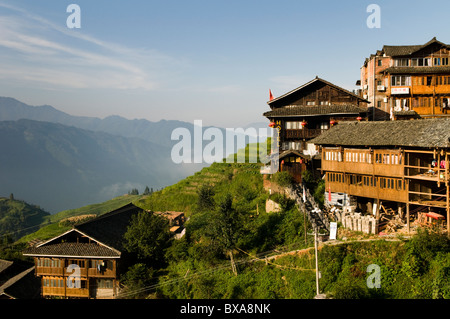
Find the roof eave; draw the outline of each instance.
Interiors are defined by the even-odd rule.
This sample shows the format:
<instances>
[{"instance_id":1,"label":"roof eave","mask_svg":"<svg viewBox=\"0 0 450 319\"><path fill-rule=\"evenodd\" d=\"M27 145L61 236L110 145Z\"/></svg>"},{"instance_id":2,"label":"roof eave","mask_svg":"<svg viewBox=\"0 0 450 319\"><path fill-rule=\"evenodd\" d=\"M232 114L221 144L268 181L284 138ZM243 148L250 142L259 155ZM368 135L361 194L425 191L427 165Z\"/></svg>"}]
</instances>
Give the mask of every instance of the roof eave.
<instances>
[{"instance_id":1,"label":"roof eave","mask_svg":"<svg viewBox=\"0 0 450 319\"><path fill-rule=\"evenodd\" d=\"M73 228L69 230L60 235L46 241L37 245L36 247L38 248L47 244L71 232L75 231L84 236L94 241L98 244L109 249L110 249L120 255L121 253L120 251L113 247L107 245L98 240L91 236L83 232L76 228Z\"/></svg>"}]
</instances>

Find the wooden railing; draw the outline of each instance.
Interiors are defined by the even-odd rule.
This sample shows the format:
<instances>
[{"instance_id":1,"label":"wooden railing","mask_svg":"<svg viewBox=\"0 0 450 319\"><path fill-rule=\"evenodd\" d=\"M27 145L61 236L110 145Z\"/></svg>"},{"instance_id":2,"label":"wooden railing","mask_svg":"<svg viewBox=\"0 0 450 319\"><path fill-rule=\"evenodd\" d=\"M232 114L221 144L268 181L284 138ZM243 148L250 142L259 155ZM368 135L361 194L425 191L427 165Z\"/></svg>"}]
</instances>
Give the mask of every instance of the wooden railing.
<instances>
[{"instance_id":1,"label":"wooden railing","mask_svg":"<svg viewBox=\"0 0 450 319\"><path fill-rule=\"evenodd\" d=\"M89 289L85 288L81 288L49 287L42 287L42 295L45 296L56 296L77 297L89 297Z\"/></svg>"},{"instance_id":2,"label":"wooden railing","mask_svg":"<svg viewBox=\"0 0 450 319\"><path fill-rule=\"evenodd\" d=\"M312 129L304 128L302 129L288 129L284 131L284 138L303 138L307 139L316 137L320 135L323 131L322 129Z\"/></svg>"},{"instance_id":3,"label":"wooden railing","mask_svg":"<svg viewBox=\"0 0 450 319\"><path fill-rule=\"evenodd\" d=\"M115 277L115 273L114 270L106 269L102 271L98 271L98 269L94 268L79 268L79 275L82 277ZM41 276L43 275L48 276L52 275L57 276L68 276L72 274L72 272L68 273L66 270L66 267L36 267L36 275Z\"/></svg>"}]
</instances>

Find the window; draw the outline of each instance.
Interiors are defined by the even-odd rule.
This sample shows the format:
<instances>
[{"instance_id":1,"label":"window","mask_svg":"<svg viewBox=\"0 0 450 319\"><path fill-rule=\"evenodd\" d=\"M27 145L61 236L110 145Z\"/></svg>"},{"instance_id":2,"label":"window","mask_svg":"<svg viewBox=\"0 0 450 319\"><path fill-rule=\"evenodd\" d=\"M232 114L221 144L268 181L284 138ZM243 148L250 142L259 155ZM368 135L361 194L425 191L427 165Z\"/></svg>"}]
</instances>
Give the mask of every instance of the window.
<instances>
[{"instance_id":1,"label":"window","mask_svg":"<svg viewBox=\"0 0 450 319\"><path fill-rule=\"evenodd\" d=\"M301 129L304 127L301 124L301 122L295 121L296 122L292 121L288 121L284 123L286 124L285 125L286 129Z\"/></svg>"},{"instance_id":2,"label":"window","mask_svg":"<svg viewBox=\"0 0 450 319\"><path fill-rule=\"evenodd\" d=\"M409 66L409 59L395 59L394 62L394 66L400 67Z\"/></svg>"},{"instance_id":3,"label":"window","mask_svg":"<svg viewBox=\"0 0 450 319\"><path fill-rule=\"evenodd\" d=\"M401 75L397 76L392 76L391 81L391 85L394 86L411 86L411 76Z\"/></svg>"},{"instance_id":4,"label":"window","mask_svg":"<svg viewBox=\"0 0 450 319\"><path fill-rule=\"evenodd\" d=\"M441 58L434 58L434 63L432 63L436 66L442 65L441 64Z\"/></svg>"},{"instance_id":5,"label":"window","mask_svg":"<svg viewBox=\"0 0 450 319\"><path fill-rule=\"evenodd\" d=\"M287 142L289 143L288 145L288 149L293 150L299 150L300 152L301 148L301 143L299 142Z\"/></svg>"},{"instance_id":6,"label":"window","mask_svg":"<svg viewBox=\"0 0 450 319\"><path fill-rule=\"evenodd\" d=\"M448 65L448 57L444 57L446 58L441 58L441 61L442 65Z\"/></svg>"},{"instance_id":7,"label":"window","mask_svg":"<svg viewBox=\"0 0 450 319\"><path fill-rule=\"evenodd\" d=\"M113 288L113 280L109 279L99 279L98 282L98 288L105 289L109 289Z\"/></svg>"},{"instance_id":8,"label":"window","mask_svg":"<svg viewBox=\"0 0 450 319\"><path fill-rule=\"evenodd\" d=\"M382 66L382 60L380 59L377 61L378 65L378 66Z\"/></svg>"},{"instance_id":9,"label":"window","mask_svg":"<svg viewBox=\"0 0 450 319\"><path fill-rule=\"evenodd\" d=\"M45 278L42 281L43 286L46 287L64 287L64 281L63 279L59 279L51 278L53 279Z\"/></svg>"},{"instance_id":10,"label":"window","mask_svg":"<svg viewBox=\"0 0 450 319\"><path fill-rule=\"evenodd\" d=\"M311 106L315 105L315 101L307 101L307 105L310 106Z\"/></svg>"},{"instance_id":11,"label":"window","mask_svg":"<svg viewBox=\"0 0 450 319\"><path fill-rule=\"evenodd\" d=\"M429 58L415 58L411 59L411 66L431 66L431 59Z\"/></svg>"}]
</instances>

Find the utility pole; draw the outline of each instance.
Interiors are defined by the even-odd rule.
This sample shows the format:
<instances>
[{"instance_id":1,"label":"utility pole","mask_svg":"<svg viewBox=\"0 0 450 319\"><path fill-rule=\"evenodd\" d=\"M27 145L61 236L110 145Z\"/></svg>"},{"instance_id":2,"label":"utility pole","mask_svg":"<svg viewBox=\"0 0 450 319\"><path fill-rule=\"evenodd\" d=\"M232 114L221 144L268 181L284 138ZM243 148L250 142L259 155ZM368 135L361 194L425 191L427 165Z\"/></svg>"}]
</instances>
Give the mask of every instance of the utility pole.
<instances>
[{"instance_id":1,"label":"utility pole","mask_svg":"<svg viewBox=\"0 0 450 319\"><path fill-rule=\"evenodd\" d=\"M318 231L318 227L314 227L314 234L308 233L308 235L314 235L314 240L315 258L315 262L316 282L316 297L315 295L314 299L324 299L325 297L325 295L320 293L319 283L320 275L318 264L318 235L319 237Z\"/></svg>"},{"instance_id":2,"label":"utility pole","mask_svg":"<svg viewBox=\"0 0 450 319\"><path fill-rule=\"evenodd\" d=\"M318 253L317 242L318 240L317 235L318 237L317 227L315 227L314 236L315 255L315 260L316 278L316 295L317 297L320 293L319 286L319 278L318 259Z\"/></svg>"}]
</instances>

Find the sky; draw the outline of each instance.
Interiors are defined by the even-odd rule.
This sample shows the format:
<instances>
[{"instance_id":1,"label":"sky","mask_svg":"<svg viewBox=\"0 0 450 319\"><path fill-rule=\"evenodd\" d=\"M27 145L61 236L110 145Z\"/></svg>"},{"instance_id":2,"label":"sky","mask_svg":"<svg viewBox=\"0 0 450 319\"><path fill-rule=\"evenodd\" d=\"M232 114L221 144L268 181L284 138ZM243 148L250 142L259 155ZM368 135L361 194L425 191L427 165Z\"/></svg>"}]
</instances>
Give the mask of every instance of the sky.
<instances>
[{"instance_id":1,"label":"sky","mask_svg":"<svg viewBox=\"0 0 450 319\"><path fill-rule=\"evenodd\" d=\"M354 90L365 58L387 45L423 44L435 37L445 43L450 43L449 0L438 0L428 3L421 1L373 1L233 0L164 0L159 1L49 0L0 0L0 96L12 97L31 105L50 105L69 114L102 118L112 115L155 121L163 119L191 122L202 120L203 124L234 128L266 120L261 114L268 110L269 88L276 97L300 86L317 76L349 90ZM69 4L77 4L80 9L80 28L69 28L67 21L75 11L66 12ZM379 28L370 28L367 21L374 12L366 10L371 3L379 7Z\"/></svg>"}]
</instances>

